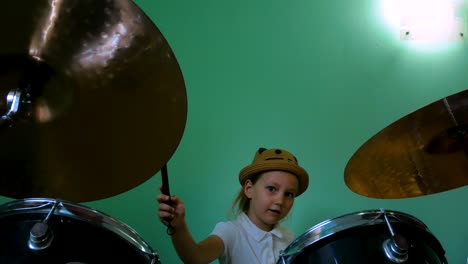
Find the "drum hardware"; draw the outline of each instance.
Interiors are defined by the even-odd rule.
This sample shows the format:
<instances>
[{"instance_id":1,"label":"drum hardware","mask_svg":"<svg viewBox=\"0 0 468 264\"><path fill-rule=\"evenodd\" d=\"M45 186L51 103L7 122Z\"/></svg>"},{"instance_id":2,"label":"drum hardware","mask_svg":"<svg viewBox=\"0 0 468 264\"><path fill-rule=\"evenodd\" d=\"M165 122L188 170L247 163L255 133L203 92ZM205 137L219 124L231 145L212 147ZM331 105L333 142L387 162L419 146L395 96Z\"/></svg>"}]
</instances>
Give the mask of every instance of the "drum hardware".
<instances>
[{"instance_id":1,"label":"drum hardware","mask_svg":"<svg viewBox=\"0 0 468 264\"><path fill-rule=\"evenodd\" d=\"M428 195L468 186L468 90L464 90L429 104L401 118L383 129L368 140L353 154L345 168L345 181L348 187L356 193L368 197L388 199L405 198Z\"/></svg>"},{"instance_id":2,"label":"drum hardware","mask_svg":"<svg viewBox=\"0 0 468 264\"><path fill-rule=\"evenodd\" d=\"M0 128L6 126L11 126L13 119L12 121L12 116L16 113L17 113L19 105L21 94L21 92L17 90L13 90L8 93L7 98L7 113L0 118Z\"/></svg>"},{"instance_id":3,"label":"drum hardware","mask_svg":"<svg viewBox=\"0 0 468 264\"><path fill-rule=\"evenodd\" d=\"M383 242L383 247L386 257L393 262L398 263L405 263L408 259L408 252L409 246L406 238L399 234L395 234L384 209L380 209L387 225L391 235L391 238L387 239Z\"/></svg>"},{"instance_id":4,"label":"drum hardware","mask_svg":"<svg viewBox=\"0 0 468 264\"><path fill-rule=\"evenodd\" d=\"M50 112L49 105L45 104L44 98L39 98L42 92L42 88L47 81L48 77L52 74L52 70L45 64L36 58L13 55L4 55L0 57L0 78L5 79L1 83L3 87L6 91L0 91L2 94L6 92L6 97L3 109L0 103L0 108L6 113L0 116L0 128L12 127L14 125L19 125L24 122L30 122L33 120L40 122L47 122L52 120L52 113ZM51 107L57 109L61 104L59 103ZM54 112L55 116L59 112Z\"/></svg>"},{"instance_id":5,"label":"drum hardware","mask_svg":"<svg viewBox=\"0 0 468 264\"><path fill-rule=\"evenodd\" d=\"M33 250L42 250L49 247L54 237L53 232L49 229L48 222L49 219L57 207L59 203L55 200L53 207L49 212L44 220L34 224L30 232L30 236L28 244L29 248Z\"/></svg>"}]
</instances>

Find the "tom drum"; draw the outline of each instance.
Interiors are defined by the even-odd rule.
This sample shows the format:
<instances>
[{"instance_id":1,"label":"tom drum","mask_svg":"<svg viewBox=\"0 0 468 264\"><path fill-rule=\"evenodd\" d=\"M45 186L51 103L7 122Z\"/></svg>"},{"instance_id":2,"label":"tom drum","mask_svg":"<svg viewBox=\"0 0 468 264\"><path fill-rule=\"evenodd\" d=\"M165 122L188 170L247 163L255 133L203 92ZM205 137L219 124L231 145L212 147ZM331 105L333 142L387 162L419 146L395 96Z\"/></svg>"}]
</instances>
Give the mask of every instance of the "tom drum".
<instances>
[{"instance_id":1,"label":"tom drum","mask_svg":"<svg viewBox=\"0 0 468 264\"><path fill-rule=\"evenodd\" d=\"M296 264L300 263L335 264L349 263L372 264L396 263L415 264L446 264L445 252L439 241L419 219L405 213L380 209L357 212L345 215L325 221L314 226L296 239L280 254L279 264Z\"/></svg>"},{"instance_id":2,"label":"tom drum","mask_svg":"<svg viewBox=\"0 0 468 264\"><path fill-rule=\"evenodd\" d=\"M64 264L79 263L83 264L96 263L149 263L153 264L160 263L158 254L131 228L125 224L103 213L85 206L64 201L44 198L31 198L27 199L11 201L0 206L0 263L9 263L13 264L26 263L59 263Z\"/></svg>"}]
</instances>

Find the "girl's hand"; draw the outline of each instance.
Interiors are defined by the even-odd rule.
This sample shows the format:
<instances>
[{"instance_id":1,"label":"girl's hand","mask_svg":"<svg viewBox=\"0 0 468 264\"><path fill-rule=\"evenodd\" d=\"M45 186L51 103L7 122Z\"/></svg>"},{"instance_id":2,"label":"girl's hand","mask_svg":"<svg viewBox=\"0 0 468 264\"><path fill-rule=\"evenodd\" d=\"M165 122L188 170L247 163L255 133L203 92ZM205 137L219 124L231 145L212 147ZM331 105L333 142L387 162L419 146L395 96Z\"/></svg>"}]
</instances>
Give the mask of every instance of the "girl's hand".
<instances>
[{"instance_id":1,"label":"girl's hand","mask_svg":"<svg viewBox=\"0 0 468 264\"><path fill-rule=\"evenodd\" d=\"M168 226L169 224L175 229L185 222L185 206L182 200L176 196L170 196L160 193L156 198L159 204L158 209L158 215L160 220L164 225ZM162 190L162 186L160 186L160 190Z\"/></svg>"}]
</instances>

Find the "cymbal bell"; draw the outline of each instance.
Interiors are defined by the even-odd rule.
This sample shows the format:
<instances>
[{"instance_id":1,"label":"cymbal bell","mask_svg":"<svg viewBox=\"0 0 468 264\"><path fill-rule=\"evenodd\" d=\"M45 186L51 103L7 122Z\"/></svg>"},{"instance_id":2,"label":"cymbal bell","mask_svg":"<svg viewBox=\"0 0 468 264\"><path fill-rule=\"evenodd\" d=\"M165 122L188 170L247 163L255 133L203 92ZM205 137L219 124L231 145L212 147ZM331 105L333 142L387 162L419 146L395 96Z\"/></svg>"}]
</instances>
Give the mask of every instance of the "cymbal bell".
<instances>
[{"instance_id":1,"label":"cymbal bell","mask_svg":"<svg viewBox=\"0 0 468 264\"><path fill-rule=\"evenodd\" d=\"M345 182L350 189L358 194L369 197L389 199L418 197L451 190L468 185L468 89L439 100L423 107L391 124L372 137L357 150L348 162L345 169Z\"/></svg>"},{"instance_id":2,"label":"cymbal bell","mask_svg":"<svg viewBox=\"0 0 468 264\"><path fill-rule=\"evenodd\" d=\"M169 44L154 23L132 0L77 0L73 1L49 0L8 1L3 4L0 17L0 28L4 37L0 44L0 195L13 198L42 197L59 198L75 202L84 202L107 198L127 191L141 184L156 174L167 162L175 151L182 137L185 126L187 111L187 101L184 81L179 65Z\"/></svg>"}]
</instances>

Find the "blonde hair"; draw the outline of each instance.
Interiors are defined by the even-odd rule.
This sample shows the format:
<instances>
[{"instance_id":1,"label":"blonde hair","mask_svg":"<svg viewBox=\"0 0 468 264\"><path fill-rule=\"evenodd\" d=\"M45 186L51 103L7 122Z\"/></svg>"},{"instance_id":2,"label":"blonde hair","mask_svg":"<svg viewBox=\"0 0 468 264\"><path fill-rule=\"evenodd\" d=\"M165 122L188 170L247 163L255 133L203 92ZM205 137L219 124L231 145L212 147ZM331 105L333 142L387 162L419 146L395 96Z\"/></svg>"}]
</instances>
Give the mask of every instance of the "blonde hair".
<instances>
[{"instance_id":1,"label":"blonde hair","mask_svg":"<svg viewBox=\"0 0 468 264\"><path fill-rule=\"evenodd\" d=\"M247 179L244 184L241 188L233 202L231 208L231 215L236 216L242 213L242 212L247 213L250 207L250 200L245 194L244 189L245 185L247 182L247 180L250 180L254 185L260 177L263 173L264 172L253 175L248 179Z\"/></svg>"}]
</instances>

